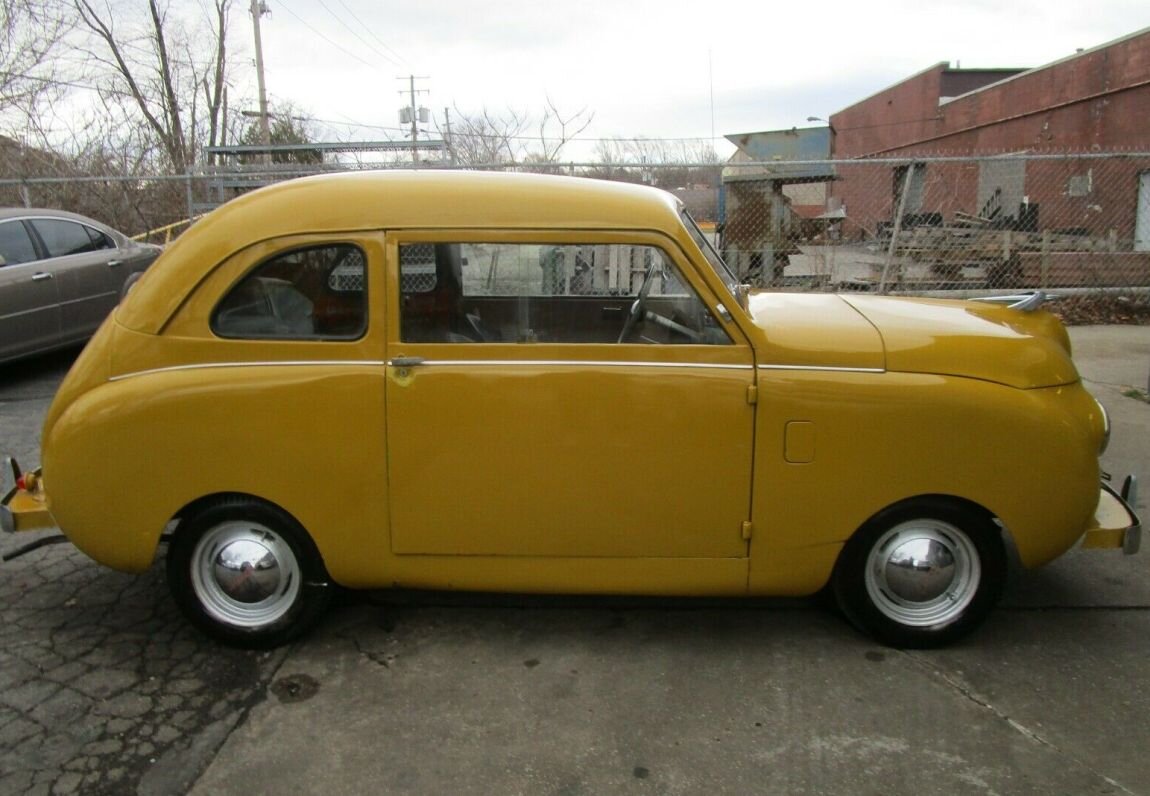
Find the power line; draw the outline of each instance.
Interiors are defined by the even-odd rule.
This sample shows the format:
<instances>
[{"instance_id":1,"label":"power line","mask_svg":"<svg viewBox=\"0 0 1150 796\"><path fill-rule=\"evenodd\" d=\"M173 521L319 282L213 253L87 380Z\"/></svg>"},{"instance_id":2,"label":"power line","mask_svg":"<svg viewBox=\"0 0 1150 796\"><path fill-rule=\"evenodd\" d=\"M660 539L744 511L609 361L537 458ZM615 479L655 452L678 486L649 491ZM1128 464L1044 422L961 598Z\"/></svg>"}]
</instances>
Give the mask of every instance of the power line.
<instances>
[{"instance_id":1,"label":"power line","mask_svg":"<svg viewBox=\"0 0 1150 796\"><path fill-rule=\"evenodd\" d=\"M666 137L635 136L629 137L622 136L581 137L566 140L576 140L582 142L607 142L660 143L693 142L704 143L710 140L706 135L698 136ZM363 122L345 116L343 120L328 119L311 116L296 117L317 123L349 127L360 127L368 129L410 133L409 128ZM491 133L468 132L463 134L476 138L522 141L532 141L560 142L566 139L559 137L542 137L535 135L517 135L509 136Z\"/></svg>"},{"instance_id":2,"label":"power line","mask_svg":"<svg viewBox=\"0 0 1150 796\"><path fill-rule=\"evenodd\" d=\"M526 135L505 136L505 135L471 132L460 133L458 129L453 127L454 133L463 136L483 139L553 143L570 142L596 143L600 142L617 143L646 143L655 144L678 143L710 143L711 139L706 136L666 137L580 137L572 139L565 139L561 137L545 137ZM304 117L308 121L317 123L350 127L360 127L368 129L411 133L407 128L366 123L349 119L345 121L308 117Z\"/></svg>"},{"instance_id":3,"label":"power line","mask_svg":"<svg viewBox=\"0 0 1150 796\"><path fill-rule=\"evenodd\" d=\"M79 83L62 79L50 78L27 74L4 71L0 71L0 79L6 80L19 79L32 81L54 86L61 86L99 92L112 96L127 98L133 98L133 95L128 92L117 89L111 86L103 86Z\"/></svg>"},{"instance_id":4,"label":"power line","mask_svg":"<svg viewBox=\"0 0 1150 796\"><path fill-rule=\"evenodd\" d=\"M385 49L394 55L401 61L406 63L406 59L399 53L376 35L372 27L365 24L343 0L337 1L345 8L355 21L361 25L368 33L374 39Z\"/></svg>"},{"instance_id":5,"label":"power line","mask_svg":"<svg viewBox=\"0 0 1150 796\"><path fill-rule=\"evenodd\" d=\"M341 25L373 52L396 66L400 66L399 62L384 53L365 39L353 28L349 25L339 16L322 0L318 0L319 4Z\"/></svg>"},{"instance_id":6,"label":"power line","mask_svg":"<svg viewBox=\"0 0 1150 796\"><path fill-rule=\"evenodd\" d=\"M362 63L370 68L374 69L378 68L378 64L373 64L369 62L350 50L334 41L316 29L288 7L282 0L278 4L293 17L316 35L342 52Z\"/></svg>"},{"instance_id":7,"label":"power line","mask_svg":"<svg viewBox=\"0 0 1150 796\"><path fill-rule=\"evenodd\" d=\"M665 137L629 137L615 136L613 137L580 137L574 140L586 143L611 142L632 143L666 143L689 142L703 143L710 140L705 136ZM0 71L0 79L19 78L45 83L107 93L115 96L132 97L129 93L112 88L78 83L72 81L56 80L20 73ZM299 116L294 118L307 120L315 123L398 132L408 132L407 128L362 122L353 119L339 120L325 119L312 116ZM522 141L560 142L565 139L525 135L505 136L496 134L474 133L465 133L475 138Z\"/></svg>"}]
</instances>

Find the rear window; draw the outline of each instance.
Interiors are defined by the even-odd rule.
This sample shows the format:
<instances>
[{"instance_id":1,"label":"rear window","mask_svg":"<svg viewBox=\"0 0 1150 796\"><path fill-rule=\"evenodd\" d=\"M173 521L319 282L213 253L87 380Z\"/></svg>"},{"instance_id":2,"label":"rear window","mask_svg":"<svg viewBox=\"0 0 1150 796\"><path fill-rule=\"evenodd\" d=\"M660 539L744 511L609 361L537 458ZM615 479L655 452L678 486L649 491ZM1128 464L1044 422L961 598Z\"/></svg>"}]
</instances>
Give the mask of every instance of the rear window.
<instances>
[{"instance_id":1,"label":"rear window","mask_svg":"<svg viewBox=\"0 0 1150 796\"><path fill-rule=\"evenodd\" d=\"M102 247L96 245L89 235L85 226L74 222L55 219L35 219L30 222L43 242L50 257L58 257L94 251Z\"/></svg>"}]
</instances>

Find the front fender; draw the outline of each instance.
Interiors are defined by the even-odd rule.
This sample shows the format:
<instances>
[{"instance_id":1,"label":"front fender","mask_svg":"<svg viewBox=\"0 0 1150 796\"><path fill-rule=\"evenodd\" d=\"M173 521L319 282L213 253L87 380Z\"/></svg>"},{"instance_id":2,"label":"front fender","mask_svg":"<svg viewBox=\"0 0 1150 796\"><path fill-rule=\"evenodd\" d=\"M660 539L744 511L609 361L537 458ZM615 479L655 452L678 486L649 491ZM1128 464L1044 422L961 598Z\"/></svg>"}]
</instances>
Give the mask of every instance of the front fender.
<instances>
[{"instance_id":1,"label":"front fender","mask_svg":"<svg viewBox=\"0 0 1150 796\"><path fill-rule=\"evenodd\" d=\"M751 546L752 593L811 594L827 582L841 546L869 518L891 505L923 495L948 496L982 507L1007 526L1024 566L1038 566L1067 551L1087 529L1098 502L1098 456L1103 424L1100 407L1080 384L1025 390L981 380L928 374L772 371L760 376L754 503L755 527L765 530ZM801 426L804 445L795 448L794 427Z\"/></svg>"}]
</instances>

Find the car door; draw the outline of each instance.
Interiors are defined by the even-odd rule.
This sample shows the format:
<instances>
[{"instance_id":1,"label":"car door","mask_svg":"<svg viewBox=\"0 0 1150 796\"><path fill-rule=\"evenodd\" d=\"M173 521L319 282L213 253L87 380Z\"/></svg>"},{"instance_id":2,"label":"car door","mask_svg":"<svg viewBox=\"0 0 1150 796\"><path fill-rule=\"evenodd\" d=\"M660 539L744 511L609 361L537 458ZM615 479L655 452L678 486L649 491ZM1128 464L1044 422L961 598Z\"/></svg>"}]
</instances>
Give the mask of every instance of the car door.
<instances>
[{"instance_id":1,"label":"car door","mask_svg":"<svg viewBox=\"0 0 1150 796\"><path fill-rule=\"evenodd\" d=\"M754 413L748 397L754 378L751 347L732 324L717 319L715 300L691 282L688 262L671 243L651 234L613 241L528 234L493 236L410 233L389 238L389 256L400 272L391 271L387 395L387 442L392 550L399 554L597 558L742 558L747 554L744 526L749 514Z\"/></svg>"},{"instance_id":2,"label":"car door","mask_svg":"<svg viewBox=\"0 0 1150 796\"><path fill-rule=\"evenodd\" d=\"M0 361L51 347L57 342L60 334L60 312L57 281L53 262L42 259L24 221L15 219L0 222L0 256L4 261L0 268Z\"/></svg>"},{"instance_id":3,"label":"car door","mask_svg":"<svg viewBox=\"0 0 1150 796\"><path fill-rule=\"evenodd\" d=\"M34 218L30 222L48 254L52 259L60 302L61 337L65 339L84 339L92 334L117 303L118 297L113 271L122 265L116 256L116 248L106 249L100 241L89 234L87 226L72 220L52 218Z\"/></svg>"}]
</instances>

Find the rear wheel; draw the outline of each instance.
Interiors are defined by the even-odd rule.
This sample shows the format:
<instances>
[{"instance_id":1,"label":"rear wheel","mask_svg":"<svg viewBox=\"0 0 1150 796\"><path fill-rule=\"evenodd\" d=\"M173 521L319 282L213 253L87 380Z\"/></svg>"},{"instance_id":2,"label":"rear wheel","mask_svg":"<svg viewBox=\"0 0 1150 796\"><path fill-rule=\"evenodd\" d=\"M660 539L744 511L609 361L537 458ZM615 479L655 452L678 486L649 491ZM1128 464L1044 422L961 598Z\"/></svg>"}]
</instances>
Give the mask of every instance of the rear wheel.
<instances>
[{"instance_id":1,"label":"rear wheel","mask_svg":"<svg viewBox=\"0 0 1150 796\"><path fill-rule=\"evenodd\" d=\"M169 583L174 599L188 619L205 633L228 643L252 647L273 647L293 639L311 627L322 613L331 595L322 561L309 536L289 514L271 505L244 498L223 498L209 503L182 520L169 547L167 561Z\"/></svg>"},{"instance_id":2,"label":"rear wheel","mask_svg":"<svg viewBox=\"0 0 1150 796\"><path fill-rule=\"evenodd\" d=\"M999 530L990 517L965 505L937 498L925 498L903 503L884 511L865 524L846 545L835 568L831 584L839 607L854 624L888 646L917 648L945 645L969 632L983 620L1000 598L1006 575L1006 555Z\"/></svg>"}]
</instances>

